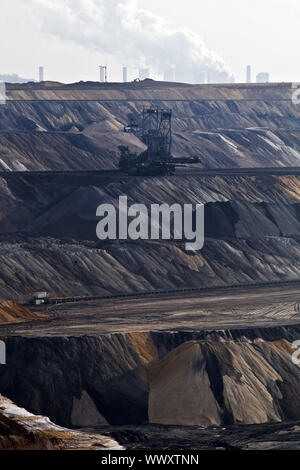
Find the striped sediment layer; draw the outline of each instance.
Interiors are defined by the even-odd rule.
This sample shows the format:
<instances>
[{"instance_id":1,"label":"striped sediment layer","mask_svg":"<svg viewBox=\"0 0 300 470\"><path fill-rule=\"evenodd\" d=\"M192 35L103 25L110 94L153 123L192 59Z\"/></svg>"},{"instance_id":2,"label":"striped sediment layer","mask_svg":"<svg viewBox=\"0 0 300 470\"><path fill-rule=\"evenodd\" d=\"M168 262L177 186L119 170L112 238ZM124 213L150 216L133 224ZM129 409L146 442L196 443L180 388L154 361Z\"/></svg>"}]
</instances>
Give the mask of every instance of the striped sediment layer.
<instances>
[{"instance_id":1,"label":"striped sediment layer","mask_svg":"<svg viewBox=\"0 0 300 470\"><path fill-rule=\"evenodd\" d=\"M47 417L35 415L22 408L18 407L10 400L0 394L0 450L77 450L81 449L86 450L122 450L123 448L113 439L105 436L82 433L64 428L53 423Z\"/></svg>"},{"instance_id":2,"label":"striped sediment layer","mask_svg":"<svg viewBox=\"0 0 300 470\"><path fill-rule=\"evenodd\" d=\"M30 321L39 319L45 317L33 312L28 308L16 303L16 302L5 300L0 300L0 324L6 323L10 323Z\"/></svg>"},{"instance_id":3,"label":"striped sediment layer","mask_svg":"<svg viewBox=\"0 0 300 470\"><path fill-rule=\"evenodd\" d=\"M148 333L144 332L95 336L26 338L14 336L6 338L8 364L1 370L0 383L0 392L33 413L46 415L61 426L117 425L151 423L186 425L224 425L295 421L300 419L300 369L292 360L292 342L300 336L299 326L271 328L245 328L240 330Z\"/></svg>"}]
</instances>

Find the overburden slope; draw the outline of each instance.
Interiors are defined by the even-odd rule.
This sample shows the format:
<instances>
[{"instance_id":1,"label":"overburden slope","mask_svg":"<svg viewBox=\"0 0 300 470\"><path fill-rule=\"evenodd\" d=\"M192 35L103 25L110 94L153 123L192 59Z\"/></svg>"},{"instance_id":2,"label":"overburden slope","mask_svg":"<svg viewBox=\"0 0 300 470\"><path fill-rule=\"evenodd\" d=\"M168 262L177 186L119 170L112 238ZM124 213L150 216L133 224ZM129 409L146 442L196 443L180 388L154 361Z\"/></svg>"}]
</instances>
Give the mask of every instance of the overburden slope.
<instances>
[{"instance_id":1,"label":"overburden slope","mask_svg":"<svg viewBox=\"0 0 300 470\"><path fill-rule=\"evenodd\" d=\"M174 156L201 155L201 166L209 168L299 166L299 108L291 102L292 84L195 86L146 82L122 85L83 83L68 85L51 83L8 86L8 105L0 107L0 196L0 291L2 320L32 319L27 310L6 301L12 299L28 299L35 290L47 290L51 295L66 296L152 291L171 288L228 286L236 284L300 280L299 212L300 180L298 176L205 176L194 174L159 177L98 176L94 174L32 175L25 170L60 170L115 168L118 162L118 144L130 145L139 152L143 147L139 140L123 131L123 126L147 104L171 107L174 113ZM174 297L149 296L145 298L80 303L49 307L47 315L34 321L0 326L1 340L5 341L9 363L0 372L0 392L33 413L46 415L60 426L91 426L107 434L117 434L123 441L148 441L145 447L151 446L151 428L174 425L173 436L187 436L180 427L194 425L193 434L209 432L218 437L207 444L210 449L220 445L225 433L219 426L236 426L231 433L240 434L240 424L256 426L246 430L253 436L290 421L299 422L299 367L291 361L292 342L299 339L299 314L294 308L297 283L288 294L288 288L267 286L269 297L262 291L247 289L210 291L206 299L178 294ZM100 242L96 239L96 207L107 201L117 206L119 195L128 195L128 204L175 203L205 204L205 246L200 252L186 252L183 240ZM0 412L0 430L24 434L25 423ZM300 435L296 424L287 431L291 441ZM61 437L50 433L56 446L65 445ZM13 442L0 437L0 447L13 447ZM4 409L11 407L11 402L1 398ZM51 445L41 440L38 432L36 445ZM134 426L127 431L112 426ZM277 437L287 427L276 427ZM8 170L22 170L17 175Z\"/></svg>"},{"instance_id":2,"label":"overburden slope","mask_svg":"<svg viewBox=\"0 0 300 470\"><path fill-rule=\"evenodd\" d=\"M300 278L299 251L299 222L300 178L295 176L281 177L202 177L198 176L162 178L127 178L116 181L105 181L87 177L81 180L71 175L67 177L2 177L1 200L3 213L0 223L2 238L0 249L1 269L0 296L7 299L28 298L33 291L43 289L54 295L64 296L147 291L173 288L214 286L256 282L296 280ZM110 201L117 208L119 195L128 195L128 206L134 203L143 203L150 209L150 203L205 203L205 246L200 252L189 252L185 250L184 241L175 241L99 242L96 237L97 216L96 211L99 204Z\"/></svg>"},{"instance_id":3,"label":"overburden slope","mask_svg":"<svg viewBox=\"0 0 300 470\"><path fill-rule=\"evenodd\" d=\"M62 170L115 168L118 161L118 145L129 145L134 151L141 151L143 147L138 139L122 131L132 117L136 119L144 106L151 105L173 109L173 152L175 156L201 156L201 166L207 168L293 166L299 165L299 107L292 103L292 95L295 91L290 84L212 85L194 85L170 84L146 80L139 83L117 84L83 83L68 85L47 82L43 84L7 85L7 104L0 107L0 170Z\"/></svg>"}]
</instances>

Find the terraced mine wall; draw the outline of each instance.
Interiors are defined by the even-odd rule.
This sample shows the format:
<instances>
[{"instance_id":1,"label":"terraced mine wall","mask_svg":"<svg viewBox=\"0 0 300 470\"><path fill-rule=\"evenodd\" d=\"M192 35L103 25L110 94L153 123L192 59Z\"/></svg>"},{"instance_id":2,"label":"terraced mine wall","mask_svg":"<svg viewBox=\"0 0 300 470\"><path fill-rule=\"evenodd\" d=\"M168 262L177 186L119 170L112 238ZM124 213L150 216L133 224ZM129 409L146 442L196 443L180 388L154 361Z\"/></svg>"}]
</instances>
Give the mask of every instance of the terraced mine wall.
<instances>
[{"instance_id":1,"label":"terraced mine wall","mask_svg":"<svg viewBox=\"0 0 300 470\"><path fill-rule=\"evenodd\" d=\"M0 247L1 271L0 292L1 298L8 299L30 300L32 291L45 290L53 297L86 296L142 292L159 290L221 286L265 282L300 280L299 253L299 242L293 239L276 238L268 240L208 241L201 252L191 255L187 254L183 247L150 245L114 246L103 249L97 249L78 243L65 244L58 240L43 240L27 242L5 243Z\"/></svg>"},{"instance_id":2,"label":"terraced mine wall","mask_svg":"<svg viewBox=\"0 0 300 470\"><path fill-rule=\"evenodd\" d=\"M75 176L33 177L0 174L0 299L28 299L34 291L45 290L53 296L95 295L258 282L300 280L299 212L300 194L299 176L203 177L191 174L186 177L99 179ZM300 418L299 368L291 360L291 343L299 338L300 326L218 331L153 332L82 336L79 324L76 337L66 336L58 330L53 337L34 336L34 325L30 337L12 336L4 337L7 349L7 364L0 367L0 393L34 413L47 416L58 424L75 427L149 423L212 425L292 421ZM172 108L174 119L174 156L200 155L202 168L299 166L299 107L292 105L291 85L173 86L146 82L141 84L105 85L96 84L8 86L8 102L0 110L0 170L87 170L116 168L118 160L118 144L128 145L135 151L144 150L141 141L123 131L123 126L149 104ZM129 203L202 203L206 204L205 247L198 253L187 253L180 242L98 243L95 239L96 207L107 200L116 205L119 195L127 194ZM4 302L2 318L11 320L10 311ZM281 314L280 307L267 318Z\"/></svg>"},{"instance_id":3,"label":"terraced mine wall","mask_svg":"<svg viewBox=\"0 0 300 470\"><path fill-rule=\"evenodd\" d=\"M143 106L151 104L173 108L174 156L201 155L201 167L211 168L299 166L299 107L293 105L291 84L211 85L195 86L159 83L147 80L138 84L107 84L85 83L66 85L51 83L7 86L7 104L0 109L0 169L8 172L0 177L0 264L0 297L9 300L28 299L35 290L46 290L53 296L89 296L191 287L203 287L254 282L290 281L300 279L299 250L300 216L299 207L300 195L299 176L251 176L203 177L195 175L154 178L100 178L74 175L60 176L37 175L28 177L25 170L90 170L115 168L118 160L118 144L128 145L136 152L145 148L135 136L122 132L130 117L137 117ZM186 253L182 243L96 243L96 207L108 200L116 206L120 195L128 195L128 203L205 203L205 247L200 253ZM9 170L24 171L24 176L12 174Z\"/></svg>"},{"instance_id":4,"label":"terraced mine wall","mask_svg":"<svg viewBox=\"0 0 300 470\"><path fill-rule=\"evenodd\" d=\"M86 179L81 182L71 176L48 179L22 176L1 178L0 197L2 216L0 220L1 239L0 254L1 269L0 278L0 297L6 299L28 299L33 291L42 290L49 292L52 297L100 295L192 287L204 287L261 282L300 280L299 248L300 218L299 206L300 194L300 178L296 176L208 177L136 178L105 182ZM142 241L121 243L117 242L100 243L96 239L96 209L98 205L108 200L117 208L119 195L128 195L128 204L139 203L156 203L205 204L205 247L199 252L186 252L183 243Z\"/></svg>"},{"instance_id":5,"label":"terraced mine wall","mask_svg":"<svg viewBox=\"0 0 300 470\"><path fill-rule=\"evenodd\" d=\"M7 86L7 104L0 109L0 170L63 170L116 168L118 161L118 145L128 145L135 151L141 151L143 147L140 141L132 135L123 132L124 127L132 117L136 118L144 106L151 105L173 109L173 152L175 156L201 156L201 166L208 168L275 166L297 166L299 161L299 107L292 103L293 84L239 85L207 85L197 86L177 84L172 85L161 82L146 81L139 84L112 84L106 87L100 84L93 83L66 85L51 83L46 84L26 85L21 89L14 85Z\"/></svg>"},{"instance_id":6,"label":"terraced mine wall","mask_svg":"<svg viewBox=\"0 0 300 470\"><path fill-rule=\"evenodd\" d=\"M300 368L291 361L292 348L291 343L300 337L300 326L215 331L132 333L97 336L25 338L14 336L6 338L8 364L0 368L0 392L31 412L45 415L58 424L66 426L104 426L108 424L138 424L150 422L154 423L188 425L216 425L238 423L261 423L300 419Z\"/></svg>"}]
</instances>

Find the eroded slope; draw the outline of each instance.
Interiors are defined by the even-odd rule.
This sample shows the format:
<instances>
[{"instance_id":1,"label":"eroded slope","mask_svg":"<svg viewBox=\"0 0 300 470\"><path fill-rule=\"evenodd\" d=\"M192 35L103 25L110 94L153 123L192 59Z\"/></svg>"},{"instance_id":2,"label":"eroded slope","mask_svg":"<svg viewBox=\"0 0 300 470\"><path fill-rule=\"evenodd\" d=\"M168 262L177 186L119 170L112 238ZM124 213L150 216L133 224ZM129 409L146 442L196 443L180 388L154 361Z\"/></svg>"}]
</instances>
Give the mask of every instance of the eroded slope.
<instances>
[{"instance_id":1,"label":"eroded slope","mask_svg":"<svg viewBox=\"0 0 300 470\"><path fill-rule=\"evenodd\" d=\"M134 150L141 150L141 144L130 135L123 133L123 128L131 117L137 118L143 106L153 105L173 109L174 156L195 155L202 156L203 167L295 166L299 165L299 107L293 104L291 84L243 85L203 85L197 86L146 81L138 84L103 84L92 83L67 85L50 83L36 85L8 86L8 103L0 108L0 166L3 170L66 169L80 169L111 168L117 165L119 144L131 145Z\"/></svg>"},{"instance_id":2,"label":"eroded slope","mask_svg":"<svg viewBox=\"0 0 300 470\"><path fill-rule=\"evenodd\" d=\"M0 378L0 391L34 413L45 414L60 425L109 425L154 423L188 425L252 424L299 420L300 368L292 362L292 341L299 336L299 326L241 330L145 333L134 333L94 336L64 337L36 337L26 338L11 336L6 339L7 355L10 359L9 366L4 366Z\"/></svg>"},{"instance_id":3,"label":"eroded slope","mask_svg":"<svg viewBox=\"0 0 300 470\"><path fill-rule=\"evenodd\" d=\"M51 422L48 417L34 415L17 406L10 400L0 395L0 450L74 450L78 449L93 450L122 450L123 448L114 439L99 435L82 433L63 428Z\"/></svg>"}]
</instances>

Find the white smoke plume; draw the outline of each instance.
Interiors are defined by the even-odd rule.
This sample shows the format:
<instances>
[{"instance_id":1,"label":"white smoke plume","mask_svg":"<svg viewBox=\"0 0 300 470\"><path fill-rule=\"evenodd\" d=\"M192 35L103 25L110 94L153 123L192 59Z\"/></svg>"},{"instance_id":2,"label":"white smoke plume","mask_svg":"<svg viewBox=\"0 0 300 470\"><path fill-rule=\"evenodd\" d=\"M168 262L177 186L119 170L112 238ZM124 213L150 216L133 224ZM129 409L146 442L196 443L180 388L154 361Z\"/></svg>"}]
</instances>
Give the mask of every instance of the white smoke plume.
<instances>
[{"instance_id":1,"label":"white smoke plume","mask_svg":"<svg viewBox=\"0 0 300 470\"><path fill-rule=\"evenodd\" d=\"M137 0L26 0L26 4L32 6L41 19L42 29L48 33L80 45L86 48L109 54L130 65L149 67L157 72L175 70L175 78L179 81L197 82L203 80L203 74L206 74L211 82L226 82L234 80L232 74L222 58L207 48L199 35L188 29L177 29L173 27L164 19L138 6Z\"/></svg>"}]
</instances>

